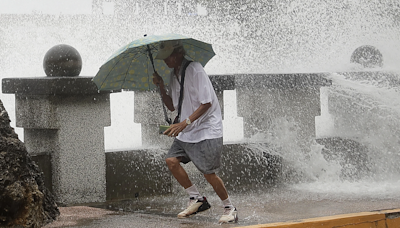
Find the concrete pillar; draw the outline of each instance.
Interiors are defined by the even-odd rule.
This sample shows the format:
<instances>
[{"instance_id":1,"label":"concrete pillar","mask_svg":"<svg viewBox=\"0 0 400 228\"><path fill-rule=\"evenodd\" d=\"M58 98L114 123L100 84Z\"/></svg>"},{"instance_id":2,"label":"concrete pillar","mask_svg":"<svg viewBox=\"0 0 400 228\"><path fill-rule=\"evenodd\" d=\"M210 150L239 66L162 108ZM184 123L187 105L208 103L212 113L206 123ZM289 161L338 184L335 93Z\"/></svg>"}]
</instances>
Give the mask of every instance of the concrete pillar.
<instances>
[{"instance_id":1,"label":"concrete pillar","mask_svg":"<svg viewBox=\"0 0 400 228\"><path fill-rule=\"evenodd\" d=\"M307 144L309 140L315 138L315 116L320 116L320 99L319 88L330 84L330 82L324 78L322 74L260 74L256 75L236 75L235 81L237 94L238 115L244 118L244 136L249 139L258 134L264 136L262 140L266 141L265 137L276 137L277 139L284 138L297 141L295 142L300 146Z\"/></svg>"},{"instance_id":2,"label":"concrete pillar","mask_svg":"<svg viewBox=\"0 0 400 228\"><path fill-rule=\"evenodd\" d=\"M99 93L96 87L92 81L92 77L39 77L35 78L5 78L2 85L3 93L14 93L16 97L16 126L24 128L24 141L29 153L36 154L46 152L51 154L53 191L57 202L64 204L91 202L101 202L106 200L106 187L104 137L104 126L111 126L109 93Z\"/></svg>"},{"instance_id":3,"label":"concrete pillar","mask_svg":"<svg viewBox=\"0 0 400 228\"><path fill-rule=\"evenodd\" d=\"M393 150L393 142L397 142L400 134L397 116L395 108L392 108L393 104L389 102L391 98L386 98L391 96L389 89L383 91L379 88L396 88L399 84L399 74L394 72L374 71L363 71L361 72L341 72L342 75L349 80L354 81L353 85L345 84L338 84L330 90L327 103L328 107L328 111L333 120L333 129L329 135L325 135L325 137L338 137L352 139L358 141L365 139L369 141L373 139L375 147L379 145L378 144L389 151ZM380 84L370 88L368 84L356 81L367 81L370 80L375 84L378 80ZM381 99L384 97L388 100ZM389 95L385 94L386 91Z\"/></svg>"}]
</instances>

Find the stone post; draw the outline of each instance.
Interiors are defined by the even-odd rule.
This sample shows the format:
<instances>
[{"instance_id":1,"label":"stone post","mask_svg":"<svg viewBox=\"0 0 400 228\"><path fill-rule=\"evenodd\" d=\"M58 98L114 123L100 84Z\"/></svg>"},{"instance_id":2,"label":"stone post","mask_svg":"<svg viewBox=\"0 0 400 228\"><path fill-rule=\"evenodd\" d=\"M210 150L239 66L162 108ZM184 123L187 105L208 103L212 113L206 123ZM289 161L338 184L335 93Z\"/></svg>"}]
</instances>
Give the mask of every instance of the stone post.
<instances>
[{"instance_id":1,"label":"stone post","mask_svg":"<svg viewBox=\"0 0 400 228\"><path fill-rule=\"evenodd\" d=\"M37 77L33 78L5 78L2 82L2 93L15 94L16 98L16 126L24 128L24 139L28 152L32 154L37 154L45 152L51 154L53 192L57 202L64 204L91 202L101 202L106 200L106 188L104 134L104 126L111 126L109 93L99 93L95 84L91 81L92 77Z\"/></svg>"},{"instance_id":2,"label":"stone post","mask_svg":"<svg viewBox=\"0 0 400 228\"><path fill-rule=\"evenodd\" d=\"M330 81L326 80L323 73L319 74L314 73L306 74L260 74L236 75L235 79L237 94L238 115L244 118L244 134L247 139L257 135L263 135L262 140L265 141L265 137L270 137L279 139L283 137L292 139L299 145L299 149L307 144L310 140L315 138L315 117L320 115L320 87L330 85Z\"/></svg>"}]
</instances>

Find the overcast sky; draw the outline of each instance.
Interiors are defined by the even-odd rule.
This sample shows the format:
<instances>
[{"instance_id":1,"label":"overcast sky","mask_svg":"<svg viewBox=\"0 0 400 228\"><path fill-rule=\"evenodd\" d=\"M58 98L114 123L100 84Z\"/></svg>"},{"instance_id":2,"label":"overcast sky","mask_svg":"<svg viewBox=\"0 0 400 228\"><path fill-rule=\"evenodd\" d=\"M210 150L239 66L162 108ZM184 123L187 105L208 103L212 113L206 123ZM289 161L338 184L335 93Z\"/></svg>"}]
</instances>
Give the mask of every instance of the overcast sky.
<instances>
[{"instance_id":1,"label":"overcast sky","mask_svg":"<svg viewBox=\"0 0 400 228\"><path fill-rule=\"evenodd\" d=\"M34 13L53 14L92 14L92 0L0 0L0 14L30 14Z\"/></svg>"}]
</instances>

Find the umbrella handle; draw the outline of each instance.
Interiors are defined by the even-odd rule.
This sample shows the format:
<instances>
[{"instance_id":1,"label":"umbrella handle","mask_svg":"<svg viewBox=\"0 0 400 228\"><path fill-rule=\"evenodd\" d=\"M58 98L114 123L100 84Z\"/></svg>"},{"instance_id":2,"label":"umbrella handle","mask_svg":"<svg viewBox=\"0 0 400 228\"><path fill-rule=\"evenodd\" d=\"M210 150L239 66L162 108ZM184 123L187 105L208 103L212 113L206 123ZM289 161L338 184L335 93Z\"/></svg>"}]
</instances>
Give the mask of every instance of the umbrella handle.
<instances>
[{"instance_id":1,"label":"umbrella handle","mask_svg":"<svg viewBox=\"0 0 400 228\"><path fill-rule=\"evenodd\" d=\"M164 117L167 123L170 124L172 123L171 119L169 118L168 117L165 106L164 107L164 103L163 101L160 87L158 85L158 89L160 94L162 107L163 109ZM147 49L148 53L153 69L154 72L156 72L154 64L154 61L152 55L151 50L149 45L147 45ZM148 35L143 35L146 36Z\"/></svg>"},{"instance_id":2,"label":"umbrella handle","mask_svg":"<svg viewBox=\"0 0 400 228\"><path fill-rule=\"evenodd\" d=\"M147 49L151 63L152 63L153 71L155 72L154 62L153 59L152 54L150 48L149 44L148 46L147 44ZM148 35L146 34L143 36L145 37Z\"/></svg>"},{"instance_id":3,"label":"umbrella handle","mask_svg":"<svg viewBox=\"0 0 400 228\"><path fill-rule=\"evenodd\" d=\"M152 63L153 71L156 72L154 64L154 62L150 48L149 44L148 46L147 44L147 49L151 63Z\"/></svg>"},{"instance_id":4,"label":"umbrella handle","mask_svg":"<svg viewBox=\"0 0 400 228\"><path fill-rule=\"evenodd\" d=\"M164 102L163 101L160 87L158 85L158 89L160 94L161 99L161 103L163 110L165 120L170 126L172 122L170 118L168 117L166 109L164 105Z\"/></svg>"}]
</instances>

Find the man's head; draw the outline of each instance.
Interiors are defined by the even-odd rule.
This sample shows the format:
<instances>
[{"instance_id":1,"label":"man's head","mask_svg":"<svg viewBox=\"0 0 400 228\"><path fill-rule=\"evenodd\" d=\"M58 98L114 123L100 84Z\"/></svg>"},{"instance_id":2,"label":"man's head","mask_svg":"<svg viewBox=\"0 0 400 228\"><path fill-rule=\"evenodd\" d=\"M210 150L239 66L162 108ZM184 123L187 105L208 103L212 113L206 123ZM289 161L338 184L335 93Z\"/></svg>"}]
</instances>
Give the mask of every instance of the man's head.
<instances>
[{"instance_id":1,"label":"man's head","mask_svg":"<svg viewBox=\"0 0 400 228\"><path fill-rule=\"evenodd\" d=\"M163 60L170 56L174 51L176 49L183 49L183 46L181 41L179 40L169 40L167 41L161 41L159 45L159 51L155 59Z\"/></svg>"},{"instance_id":2,"label":"man's head","mask_svg":"<svg viewBox=\"0 0 400 228\"><path fill-rule=\"evenodd\" d=\"M165 63L171 68L175 68L176 66L180 66L182 60L185 54L185 51L181 42L182 41L176 40L170 40L168 41L164 41L160 42L159 49L159 51L156 56L155 59L164 60Z\"/></svg>"}]
</instances>

